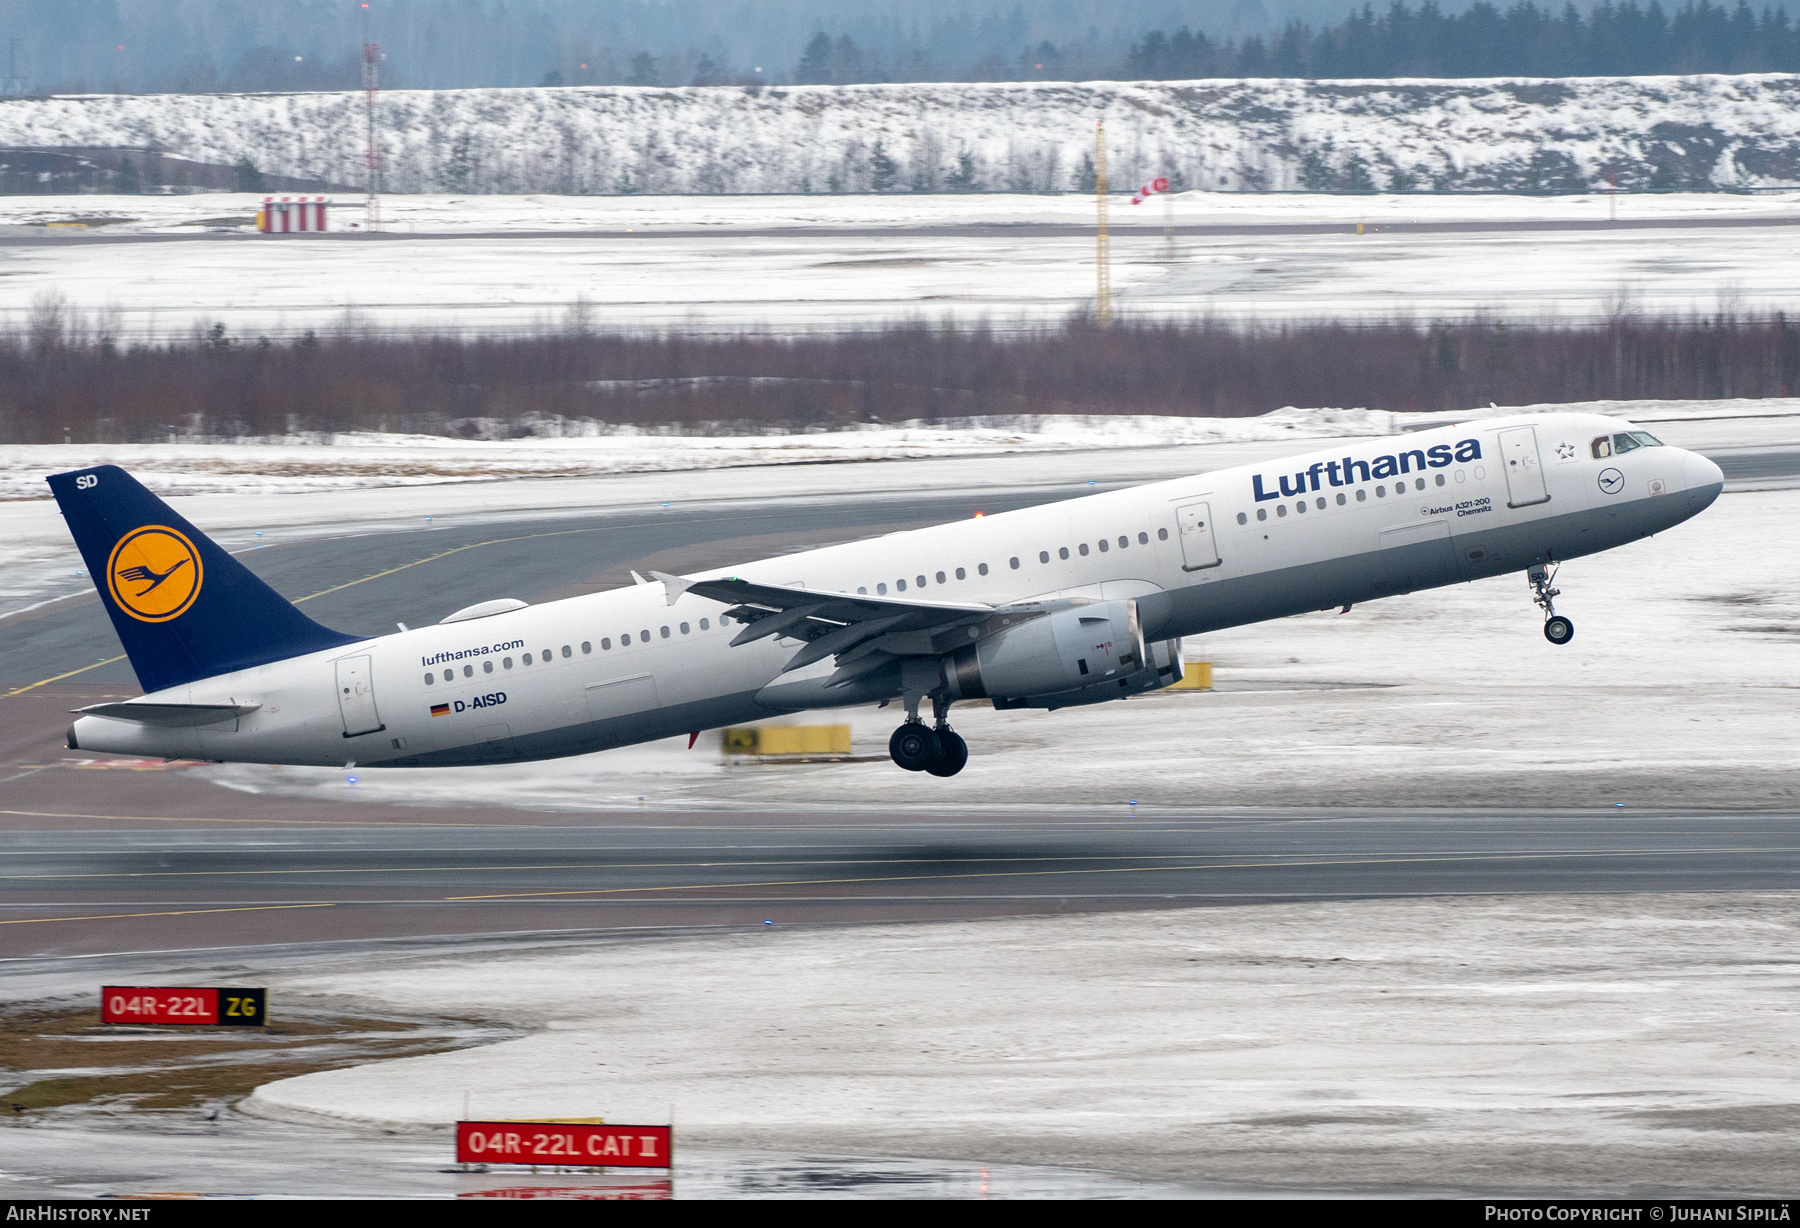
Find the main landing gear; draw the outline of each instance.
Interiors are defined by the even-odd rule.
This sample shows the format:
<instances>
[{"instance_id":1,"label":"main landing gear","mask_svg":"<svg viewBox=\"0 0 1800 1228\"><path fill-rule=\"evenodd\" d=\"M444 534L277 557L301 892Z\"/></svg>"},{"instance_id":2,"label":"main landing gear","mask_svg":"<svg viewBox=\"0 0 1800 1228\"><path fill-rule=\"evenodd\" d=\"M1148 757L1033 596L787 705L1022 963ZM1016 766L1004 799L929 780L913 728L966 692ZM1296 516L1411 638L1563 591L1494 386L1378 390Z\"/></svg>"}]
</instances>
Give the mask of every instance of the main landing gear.
<instances>
[{"instance_id":1,"label":"main landing gear","mask_svg":"<svg viewBox=\"0 0 1800 1228\"><path fill-rule=\"evenodd\" d=\"M1553 601L1562 591L1551 586L1558 566L1553 562L1547 566L1541 565L1531 567L1528 572L1528 583L1532 590L1534 603L1543 610L1545 615L1544 632L1546 639L1556 645L1565 645L1572 640L1574 629L1572 620L1555 613Z\"/></svg>"},{"instance_id":2,"label":"main landing gear","mask_svg":"<svg viewBox=\"0 0 1800 1228\"><path fill-rule=\"evenodd\" d=\"M911 771L923 771L938 777L952 777L962 770L968 759L967 742L948 726L947 719L949 702L933 697L934 727L927 727L918 717L916 703L909 703L908 720L893 732L889 746L890 756L899 767Z\"/></svg>"}]
</instances>

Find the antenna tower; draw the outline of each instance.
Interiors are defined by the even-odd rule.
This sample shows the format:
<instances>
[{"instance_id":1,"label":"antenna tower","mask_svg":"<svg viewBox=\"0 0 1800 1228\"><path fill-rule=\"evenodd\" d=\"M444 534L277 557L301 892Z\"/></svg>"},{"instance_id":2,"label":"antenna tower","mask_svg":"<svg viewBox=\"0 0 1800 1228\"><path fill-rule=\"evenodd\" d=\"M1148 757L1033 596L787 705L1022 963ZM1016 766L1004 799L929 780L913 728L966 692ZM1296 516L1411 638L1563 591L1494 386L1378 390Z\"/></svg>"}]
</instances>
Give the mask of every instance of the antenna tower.
<instances>
[{"instance_id":1,"label":"antenna tower","mask_svg":"<svg viewBox=\"0 0 1800 1228\"><path fill-rule=\"evenodd\" d=\"M1103 120L1096 124L1096 148L1095 157L1097 228L1096 234L1097 278L1096 317L1100 330L1110 330L1112 316L1110 298L1110 242L1108 230L1108 185L1106 151Z\"/></svg>"},{"instance_id":2,"label":"antenna tower","mask_svg":"<svg viewBox=\"0 0 1800 1228\"><path fill-rule=\"evenodd\" d=\"M369 3L362 4L364 29L363 54L363 80L367 126L367 140L365 157L367 181L365 228L366 232L377 232L380 228L381 149L379 139L378 115L379 71L380 56L378 44L369 40Z\"/></svg>"}]
</instances>

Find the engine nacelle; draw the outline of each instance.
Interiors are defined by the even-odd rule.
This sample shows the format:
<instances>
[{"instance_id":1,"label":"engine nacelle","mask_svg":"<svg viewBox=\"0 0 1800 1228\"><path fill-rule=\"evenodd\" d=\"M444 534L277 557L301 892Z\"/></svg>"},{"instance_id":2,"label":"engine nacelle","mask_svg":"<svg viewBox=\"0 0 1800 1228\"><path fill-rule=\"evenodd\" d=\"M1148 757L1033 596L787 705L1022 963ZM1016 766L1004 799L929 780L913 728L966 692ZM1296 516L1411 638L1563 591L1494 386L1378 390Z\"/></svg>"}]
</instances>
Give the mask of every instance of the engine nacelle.
<instances>
[{"instance_id":1,"label":"engine nacelle","mask_svg":"<svg viewBox=\"0 0 1800 1228\"><path fill-rule=\"evenodd\" d=\"M1100 687L1116 690L1118 681L1145 671L1148 659L1135 600L1119 600L1063 609L1013 626L954 652L944 664L944 680L952 699L992 698L998 701L1064 693Z\"/></svg>"},{"instance_id":2,"label":"engine nacelle","mask_svg":"<svg viewBox=\"0 0 1800 1228\"><path fill-rule=\"evenodd\" d=\"M1184 675L1181 657L1181 640L1178 638L1149 644L1145 668L1097 685L1055 693L1011 699L994 699L996 709L1029 708L1055 709L1104 702L1164 688L1179 682Z\"/></svg>"}]
</instances>

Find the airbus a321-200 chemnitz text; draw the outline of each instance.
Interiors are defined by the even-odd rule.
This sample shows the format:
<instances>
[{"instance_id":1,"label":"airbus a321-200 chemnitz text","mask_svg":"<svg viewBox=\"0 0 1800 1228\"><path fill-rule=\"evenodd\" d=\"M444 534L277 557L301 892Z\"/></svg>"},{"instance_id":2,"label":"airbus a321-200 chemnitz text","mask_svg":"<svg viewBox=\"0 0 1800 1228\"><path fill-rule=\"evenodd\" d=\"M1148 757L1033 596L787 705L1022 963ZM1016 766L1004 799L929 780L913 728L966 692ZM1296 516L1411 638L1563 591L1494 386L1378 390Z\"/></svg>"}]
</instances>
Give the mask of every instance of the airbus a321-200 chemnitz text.
<instances>
[{"instance_id":1,"label":"airbus a321-200 chemnitz text","mask_svg":"<svg viewBox=\"0 0 1800 1228\"><path fill-rule=\"evenodd\" d=\"M532 606L506 598L462 609L436 625L367 639L316 624L117 466L97 466L48 479L146 695L81 709L67 736L70 748L211 761L395 767L464 765L576 755L810 709L901 701L907 716L889 743L899 767L949 777L963 769L969 749L947 720L955 701L986 698L999 708L1057 708L1103 702L1169 686L1182 678L1180 637L1512 572L1525 572L1551 644L1568 644L1574 625L1553 608L1555 566L1668 529L1705 509L1723 488L1718 466L1610 416L1557 414L1492 419L1346 445L1280 462L1232 468L763 561Z\"/></svg>"}]
</instances>

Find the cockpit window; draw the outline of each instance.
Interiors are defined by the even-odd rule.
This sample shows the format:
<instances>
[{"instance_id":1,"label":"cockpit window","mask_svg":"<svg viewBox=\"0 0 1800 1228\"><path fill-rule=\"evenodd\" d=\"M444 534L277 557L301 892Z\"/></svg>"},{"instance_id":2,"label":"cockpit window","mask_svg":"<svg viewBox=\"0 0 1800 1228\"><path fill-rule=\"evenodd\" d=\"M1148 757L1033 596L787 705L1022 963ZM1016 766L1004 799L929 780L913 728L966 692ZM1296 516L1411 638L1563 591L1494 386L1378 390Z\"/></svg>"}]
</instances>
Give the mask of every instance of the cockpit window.
<instances>
[{"instance_id":1,"label":"cockpit window","mask_svg":"<svg viewBox=\"0 0 1800 1228\"><path fill-rule=\"evenodd\" d=\"M1641 431L1633 431L1632 436L1640 445L1650 447L1665 446L1660 440L1647 432Z\"/></svg>"},{"instance_id":2,"label":"cockpit window","mask_svg":"<svg viewBox=\"0 0 1800 1228\"><path fill-rule=\"evenodd\" d=\"M1613 436L1614 450L1616 454L1622 454L1643 446L1631 433L1620 433Z\"/></svg>"},{"instance_id":3,"label":"cockpit window","mask_svg":"<svg viewBox=\"0 0 1800 1228\"><path fill-rule=\"evenodd\" d=\"M1595 459L1604 459L1610 457L1612 453L1611 439L1607 436L1602 436L1592 440L1592 454Z\"/></svg>"}]
</instances>

